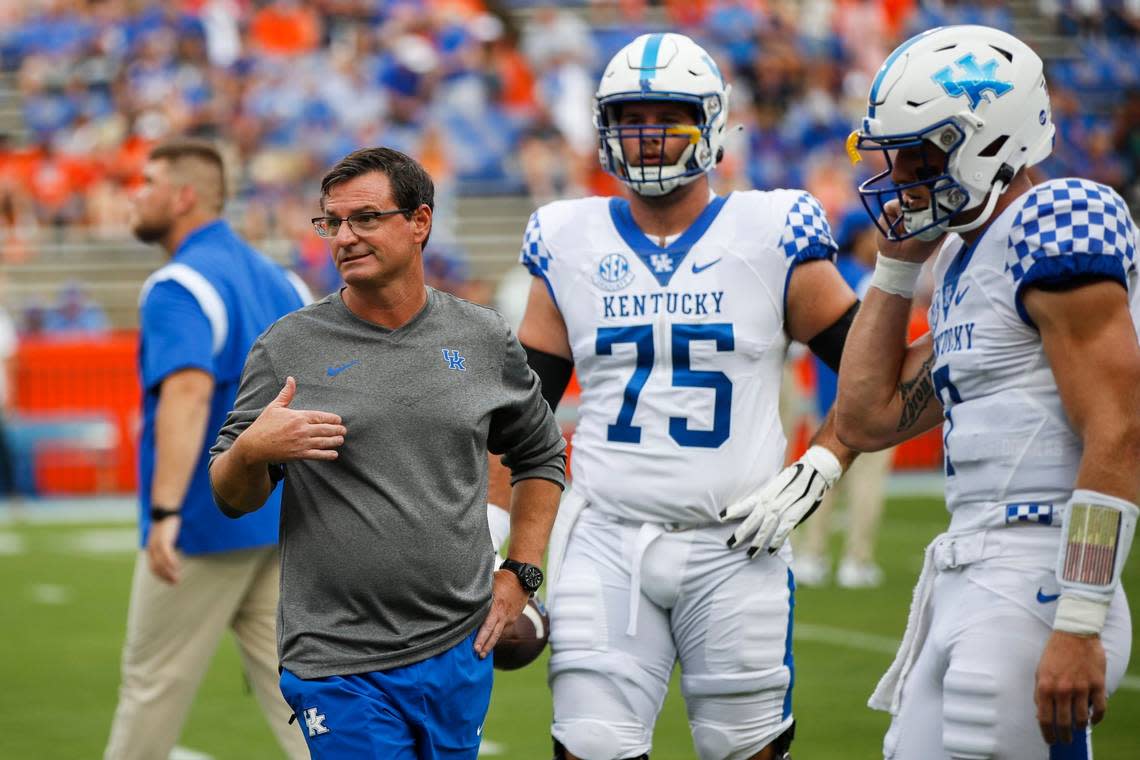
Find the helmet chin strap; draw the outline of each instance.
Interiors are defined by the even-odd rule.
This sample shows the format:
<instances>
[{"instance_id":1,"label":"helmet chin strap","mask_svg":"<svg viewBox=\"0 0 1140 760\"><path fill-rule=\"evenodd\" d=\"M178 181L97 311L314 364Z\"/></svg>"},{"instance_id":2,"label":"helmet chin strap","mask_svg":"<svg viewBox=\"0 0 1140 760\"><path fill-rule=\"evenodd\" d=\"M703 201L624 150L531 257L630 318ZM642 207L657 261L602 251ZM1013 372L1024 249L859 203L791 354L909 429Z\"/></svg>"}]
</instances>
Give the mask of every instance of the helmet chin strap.
<instances>
[{"instance_id":1,"label":"helmet chin strap","mask_svg":"<svg viewBox=\"0 0 1140 760\"><path fill-rule=\"evenodd\" d=\"M1008 185L1004 177L997 177L987 196L986 204L976 218L969 222L959 225L938 225L915 235L919 240L932 241L947 233L957 233L970 231L979 227L989 219L1000 196ZM906 228L921 228L928 224L933 215L931 209L928 205L926 208L911 212L904 212L905 224Z\"/></svg>"}]
</instances>

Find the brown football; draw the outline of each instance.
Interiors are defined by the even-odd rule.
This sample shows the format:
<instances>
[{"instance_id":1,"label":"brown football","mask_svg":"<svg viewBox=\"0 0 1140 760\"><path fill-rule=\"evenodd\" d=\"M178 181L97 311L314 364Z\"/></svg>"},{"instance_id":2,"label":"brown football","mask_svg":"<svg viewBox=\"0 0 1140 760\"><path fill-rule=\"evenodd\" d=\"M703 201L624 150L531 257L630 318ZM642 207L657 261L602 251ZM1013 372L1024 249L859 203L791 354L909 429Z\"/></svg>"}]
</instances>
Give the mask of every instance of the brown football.
<instances>
[{"instance_id":1,"label":"brown football","mask_svg":"<svg viewBox=\"0 0 1140 760\"><path fill-rule=\"evenodd\" d=\"M549 637L549 618L541 602L532 597L515 622L504 630L493 651L493 664L496 669L511 670L522 668L537 659L546 645Z\"/></svg>"}]
</instances>

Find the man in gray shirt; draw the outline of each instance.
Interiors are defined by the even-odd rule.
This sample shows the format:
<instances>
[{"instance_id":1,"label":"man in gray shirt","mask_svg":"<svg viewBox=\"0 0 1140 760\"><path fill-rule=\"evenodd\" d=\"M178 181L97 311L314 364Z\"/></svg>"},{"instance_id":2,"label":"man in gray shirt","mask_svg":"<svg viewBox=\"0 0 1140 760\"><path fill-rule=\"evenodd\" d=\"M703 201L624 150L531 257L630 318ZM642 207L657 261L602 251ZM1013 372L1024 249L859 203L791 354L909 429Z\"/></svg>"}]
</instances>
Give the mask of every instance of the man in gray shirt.
<instances>
[{"instance_id":1,"label":"man in gray shirt","mask_svg":"<svg viewBox=\"0 0 1140 760\"><path fill-rule=\"evenodd\" d=\"M312 223L328 240L346 288L281 320L262 335L249 354L235 406L212 452L211 479L220 509L233 517L258 509L283 475L281 600L278 625L282 693L297 714L314 758L475 758L492 685L490 650L541 582L540 564L565 480L564 442L516 337L498 313L426 287L421 256L432 223L433 185L422 166L397 151L377 147L349 154L322 181L322 215ZM502 570L494 571L486 508L486 454L502 454L513 484L510 555Z\"/></svg>"}]
</instances>

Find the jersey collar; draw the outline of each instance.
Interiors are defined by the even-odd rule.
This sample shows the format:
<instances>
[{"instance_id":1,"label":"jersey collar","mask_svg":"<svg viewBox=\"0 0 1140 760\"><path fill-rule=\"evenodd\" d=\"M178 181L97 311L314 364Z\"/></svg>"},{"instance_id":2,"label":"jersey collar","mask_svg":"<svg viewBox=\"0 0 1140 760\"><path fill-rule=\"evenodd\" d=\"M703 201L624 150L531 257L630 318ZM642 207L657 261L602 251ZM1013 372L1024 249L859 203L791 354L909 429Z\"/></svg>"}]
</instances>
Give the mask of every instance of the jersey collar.
<instances>
[{"instance_id":1,"label":"jersey collar","mask_svg":"<svg viewBox=\"0 0 1140 760\"><path fill-rule=\"evenodd\" d=\"M701 238L717 217L731 193L725 196L715 196L691 225L677 240L665 247L658 246L646 236L633 219L628 199L616 197L610 199L609 208L611 218L617 231L624 241L653 275L661 286L667 286L689 251Z\"/></svg>"}]
</instances>

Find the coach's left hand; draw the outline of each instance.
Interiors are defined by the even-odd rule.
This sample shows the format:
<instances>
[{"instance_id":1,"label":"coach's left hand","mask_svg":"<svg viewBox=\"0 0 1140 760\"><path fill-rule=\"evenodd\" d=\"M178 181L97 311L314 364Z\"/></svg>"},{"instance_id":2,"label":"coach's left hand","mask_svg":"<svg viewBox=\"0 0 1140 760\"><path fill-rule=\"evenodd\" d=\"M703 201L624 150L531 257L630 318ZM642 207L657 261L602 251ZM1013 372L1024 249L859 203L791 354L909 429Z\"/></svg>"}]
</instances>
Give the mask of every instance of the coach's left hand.
<instances>
[{"instance_id":1,"label":"coach's left hand","mask_svg":"<svg viewBox=\"0 0 1140 760\"><path fill-rule=\"evenodd\" d=\"M1083 636L1055 630L1048 641L1036 672L1036 687L1034 695L1041 732L1047 743L1072 743L1073 728L1084 729L1101 721L1107 711L1106 678L1106 656L1099 636Z\"/></svg>"},{"instance_id":2,"label":"coach's left hand","mask_svg":"<svg viewBox=\"0 0 1140 760\"><path fill-rule=\"evenodd\" d=\"M504 630L516 620L526 606L529 596L522 587L516 575L508 570L498 570L493 574L492 606L477 635L474 646L479 658L485 658L493 649Z\"/></svg>"},{"instance_id":3,"label":"coach's left hand","mask_svg":"<svg viewBox=\"0 0 1140 760\"><path fill-rule=\"evenodd\" d=\"M727 542L730 549L745 542L755 534L748 552L749 558L764 550L771 554L777 552L792 530L818 507L825 493L842 476L842 465L831 451L821 445L814 445L798 460L749 496L729 506L719 515L723 521L745 518Z\"/></svg>"}]
</instances>

